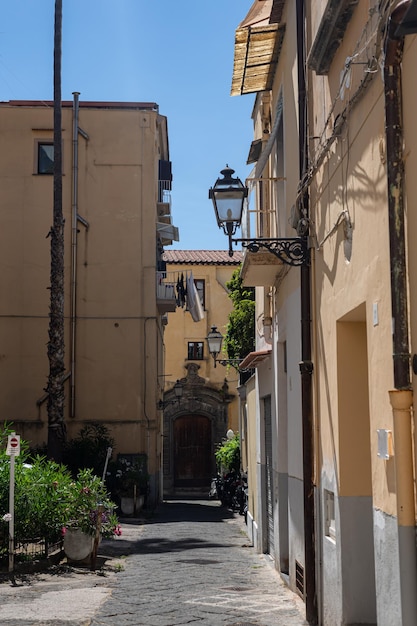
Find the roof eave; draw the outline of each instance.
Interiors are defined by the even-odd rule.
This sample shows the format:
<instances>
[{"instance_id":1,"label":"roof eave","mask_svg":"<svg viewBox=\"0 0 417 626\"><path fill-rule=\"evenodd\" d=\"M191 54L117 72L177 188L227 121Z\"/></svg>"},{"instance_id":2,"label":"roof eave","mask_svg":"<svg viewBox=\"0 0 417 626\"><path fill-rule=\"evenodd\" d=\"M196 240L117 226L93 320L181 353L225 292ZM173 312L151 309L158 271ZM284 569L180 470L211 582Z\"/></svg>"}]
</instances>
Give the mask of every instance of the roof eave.
<instances>
[{"instance_id":1,"label":"roof eave","mask_svg":"<svg viewBox=\"0 0 417 626\"><path fill-rule=\"evenodd\" d=\"M267 350L262 350L250 352L239 364L239 371L246 371L251 369L255 369L260 363L270 356L272 352L270 348Z\"/></svg>"}]
</instances>

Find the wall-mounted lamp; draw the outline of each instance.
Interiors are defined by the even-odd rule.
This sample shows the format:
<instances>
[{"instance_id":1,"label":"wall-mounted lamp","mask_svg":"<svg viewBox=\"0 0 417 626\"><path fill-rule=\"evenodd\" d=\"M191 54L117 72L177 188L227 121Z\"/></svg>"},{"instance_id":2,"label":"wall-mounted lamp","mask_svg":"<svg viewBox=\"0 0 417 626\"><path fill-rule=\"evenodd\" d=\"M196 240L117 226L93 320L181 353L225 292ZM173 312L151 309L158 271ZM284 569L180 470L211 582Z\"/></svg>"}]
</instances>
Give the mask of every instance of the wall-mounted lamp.
<instances>
[{"instance_id":1,"label":"wall-mounted lamp","mask_svg":"<svg viewBox=\"0 0 417 626\"><path fill-rule=\"evenodd\" d=\"M410 4L405 13L404 16L395 32L395 36L398 37L417 33L417 0L411 0Z\"/></svg>"},{"instance_id":2,"label":"wall-mounted lamp","mask_svg":"<svg viewBox=\"0 0 417 626\"><path fill-rule=\"evenodd\" d=\"M240 243L251 252L256 253L263 247L279 258L283 263L293 266L309 265L309 252L307 244L307 237L285 238L270 238L232 239L237 229L241 225L244 202L248 195L248 189L239 178L233 176L234 170L227 165L221 172L224 178L218 178L213 187L209 189L209 198L213 202L216 218L219 228L222 228L229 239L229 255L233 257L232 243Z\"/></svg>"},{"instance_id":3,"label":"wall-mounted lamp","mask_svg":"<svg viewBox=\"0 0 417 626\"><path fill-rule=\"evenodd\" d=\"M217 359L217 356L221 351L223 336L217 328L216 326L212 326L211 329L206 338L210 355L213 357L214 367L219 363L224 366L231 365L237 367L241 361L241 359Z\"/></svg>"},{"instance_id":4,"label":"wall-mounted lamp","mask_svg":"<svg viewBox=\"0 0 417 626\"><path fill-rule=\"evenodd\" d=\"M209 189L209 198L213 202L216 218L219 228L222 228L225 233L229 238L229 255L233 256L232 245L232 235L234 235L241 222L242 215L245 199L248 195L248 188L243 185L242 181L238 178L233 178L234 170L230 168L226 164L226 168L220 171L224 178L218 178L214 186Z\"/></svg>"},{"instance_id":5,"label":"wall-mounted lamp","mask_svg":"<svg viewBox=\"0 0 417 626\"><path fill-rule=\"evenodd\" d=\"M168 406L171 404L176 404L176 403L180 404L182 396L183 396L183 386L179 380L177 380L173 388L175 396L175 399L166 401L160 400L157 406L158 406L158 410L163 410Z\"/></svg>"}]
</instances>

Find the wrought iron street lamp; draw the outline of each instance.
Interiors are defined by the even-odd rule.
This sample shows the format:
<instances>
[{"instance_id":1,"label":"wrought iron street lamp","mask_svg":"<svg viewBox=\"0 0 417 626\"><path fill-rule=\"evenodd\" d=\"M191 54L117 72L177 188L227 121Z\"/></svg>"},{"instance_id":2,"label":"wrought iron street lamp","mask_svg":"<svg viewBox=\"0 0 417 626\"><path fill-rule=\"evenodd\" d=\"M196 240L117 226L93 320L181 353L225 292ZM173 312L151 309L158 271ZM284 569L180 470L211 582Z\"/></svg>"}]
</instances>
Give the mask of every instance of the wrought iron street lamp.
<instances>
[{"instance_id":1,"label":"wrought iron street lamp","mask_svg":"<svg viewBox=\"0 0 417 626\"><path fill-rule=\"evenodd\" d=\"M173 388L175 396L175 399L166 401L160 400L158 404L158 408L159 410L163 410L168 406L171 404L175 404L176 403L180 404L182 396L183 396L183 386L182 384L178 379L173 387Z\"/></svg>"},{"instance_id":2,"label":"wrought iron street lamp","mask_svg":"<svg viewBox=\"0 0 417 626\"><path fill-rule=\"evenodd\" d=\"M406 10L404 16L395 32L395 36L398 37L412 34L417 33L417 0L411 0L410 4Z\"/></svg>"},{"instance_id":3,"label":"wrought iron street lamp","mask_svg":"<svg viewBox=\"0 0 417 626\"><path fill-rule=\"evenodd\" d=\"M227 165L221 172L224 178L218 178L213 186L209 191L209 198L213 203L218 226L222 229L229 238L229 255L233 256L232 245L232 238L241 222L244 202L248 194L248 188L244 186L241 180L233 177L234 171Z\"/></svg>"},{"instance_id":4,"label":"wrought iron street lamp","mask_svg":"<svg viewBox=\"0 0 417 626\"><path fill-rule=\"evenodd\" d=\"M216 326L212 326L211 329L206 338L210 355L213 357L214 367L219 363L224 366L229 365L234 365L236 368L241 361L241 359L217 359L218 355L221 351L223 336L217 328Z\"/></svg>"},{"instance_id":5,"label":"wrought iron street lamp","mask_svg":"<svg viewBox=\"0 0 417 626\"><path fill-rule=\"evenodd\" d=\"M220 172L224 178L218 178L213 187L209 189L209 198L213 202L217 223L229 238L229 255L233 256L232 243L240 243L251 252L255 253L261 249L266 249L280 259L283 263L293 266L309 265L309 254L307 242L307 237L281 238L232 238L241 224L244 202L248 195L248 188L244 186L240 179L232 177L235 171L228 166Z\"/></svg>"},{"instance_id":6,"label":"wrought iron street lamp","mask_svg":"<svg viewBox=\"0 0 417 626\"><path fill-rule=\"evenodd\" d=\"M223 336L216 326L212 326L210 331L207 336L206 339L208 346L209 352L213 358L214 362L214 367L216 367L216 362L217 356L220 352L222 346Z\"/></svg>"}]
</instances>

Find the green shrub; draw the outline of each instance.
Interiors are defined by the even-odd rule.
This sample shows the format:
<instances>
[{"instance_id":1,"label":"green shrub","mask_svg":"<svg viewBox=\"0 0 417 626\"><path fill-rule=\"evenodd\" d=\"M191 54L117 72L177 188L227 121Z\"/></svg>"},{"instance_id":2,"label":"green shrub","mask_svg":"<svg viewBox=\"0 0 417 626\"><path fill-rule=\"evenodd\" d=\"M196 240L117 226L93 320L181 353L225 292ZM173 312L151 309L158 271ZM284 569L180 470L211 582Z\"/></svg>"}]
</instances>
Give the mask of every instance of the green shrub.
<instances>
[{"instance_id":1,"label":"green shrub","mask_svg":"<svg viewBox=\"0 0 417 626\"><path fill-rule=\"evenodd\" d=\"M92 469L84 469L79 472L76 481L72 481L66 489L65 497L66 513L65 528L80 528L84 532L91 535L95 535L98 514L100 508L102 512L101 535L104 537L111 537L115 534L120 534L119 530L118 520L115 511L115 505L110 499L105 486L99 477L93 474Z\"/></svg>"},{"instance_id":2,"label":"green shrub","mask_svg":"<svg viewBox=\"0 0 417 626\"><path fill-rule=\"evenodd\" d=\"M108 448L114 448L114 440L110 435L108 428L104 425L96 422L92 422L84 426L75 438L67 442L64 451L64 461L74 477L83 469L90 468L98 476L102 476L104 468Z\"/></svg>"},{"instance_id":3,"label":"green shrub","mask_svg":"<svg viewBox=\"0 0 417 626\"><path fill-rule=\"evenodd\" d=\"M231 439L226 441L222 444L220 444L215 452L215 456L218 467L222 471L226 470L229 471L234 471L239 472L240 468L240 438L238 433Z\"/></svg>"},{"instance_id":4,"label":"green shrub","mask_svg":"<svg viewBox=\"0 0 417 626\"><path fill-rule=\"evenodd\" d=\"M46 537L50 539L58 538L68 518L68 495L71 491L72 477L67 468L43 457L38 457L31 462L31 466L26 467L21 462L15 466L15 532L16 538L24 539L40 537Z\"/></svg>"},{"instance_id":5,"label":"green shrub","mask_svg":"<svg viewBox=\"0 0 417 626\"><path fill-rule=\"evenodd\" d=\"M224 340L224 349L229 359L242 359L254 349L255 341L255 290L251 287L244 287L239 268L233 272L231 279L225 284L229 290L229 297L232 301L233 305L233 309L229 315L226 333Z\"/></svg>"},{"instance_id":6,"label":"green shrub","mask_svg":"<svg viewBox=\"0 0 417 626\"><path fill-rule=\"evenodd\" d=\"M146 496L148 492L149 480L149 476L147 472L147 457L144 453L140 455L119 455L118 459L109 463L106 479L106 484L112 494L113 497L119 498L124 496L133 497L135 488L137 494Z\"/></svg>"},{"instance_id":7,"label":"green shrub","mask_svg":"<svg viewBox=\"0 0 417 626\"><path fill-rule=\"evenodd\" d=\"M14 525L16 543L39 538L51 541L58 539L65 528L77 526L89 534L94 534L99 507L103 510L102 525L102 536L109 537L120 533L114 504L110 499L105 486L99 477L94 474L92 469L82 469L75 479L67 467L40 456L29 458L27 442L21 440L21 454L15 458ZM0 545L0 554L7 552L7 541L4 548L4 541L8 536L8 521L4 517L9 511L10 465L10 457L6 455L7 437L12 431L9 425L5 424L0 436Z\"/></svg>"}]
</instances>

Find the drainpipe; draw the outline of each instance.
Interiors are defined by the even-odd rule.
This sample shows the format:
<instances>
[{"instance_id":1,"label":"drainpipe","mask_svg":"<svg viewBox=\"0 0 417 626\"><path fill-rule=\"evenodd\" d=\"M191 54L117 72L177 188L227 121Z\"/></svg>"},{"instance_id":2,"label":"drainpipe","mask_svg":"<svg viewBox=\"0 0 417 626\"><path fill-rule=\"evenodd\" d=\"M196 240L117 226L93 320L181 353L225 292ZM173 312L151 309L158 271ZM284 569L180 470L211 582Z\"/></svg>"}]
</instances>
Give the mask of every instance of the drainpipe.
<instances>
[{"instance_id":1,"label":"drainpipe","mask_svg":"<svg viewBox=\"0 0 417 626\"><path fill-rule=\"evenodd\" d=\"M306 619L309 624L314 625L318 624L318 615L316 581L315 517L314 453L313 403L312 398L312 382L313 370L311 340L311 273L310 264L301 266L300 288L301 296L301 360L300 364L301 384L303 459L304 521L305 575L304 591L306 608ZM308 192L303 183L307 170L307 106L305 73L306 69L305 36L305 0L296 0L297 56L298 85L299 139L299 159L300 185L304 190L301 195L300 199L303 216L308 222L309 210L309 197ZM307 232L304 237L308 238Z\"/></svg>"},{"instance_id":2,"label":"drainpipe","mask_svg":"<svg viewBox=\"0 0 417 626\"><path fill-rule=\"evenodd\" d=\"M415 508L412 429L412 408L413 396L410 373L410 354L408 320L407 279L404 203L404 177L402 111L401 100L402 92L401 69L404 41L404 37L396 37L395 32L410 3L406 0L398 5L391 15L385 44L384 83L386 130L387 174L390 246L391 297L393 326L393 358L394 390L389 393L393 414L394 431L398 537L399 555L399 567L402 626L414 626L417 622L417 564L415 526Z\"/></svg>"},{"instance_id":3,"label":"drainpipe","mask_svg":"<svg viewBox=\"0 0 417 626\"><path fill-rule=\"evenodd\" d=\"M73 147L72 182L72 205L71 222L72 226L71 235L71 277L70 300L70 356L71 362L70 369L71 373L70 392L70 416L75 418L75 391L76 369L76 302L77 280L77 238L78 232L77 227L78 205L78 137L79 115L79 92L73 92L73 131L72 135Z\"/></svg>"}]
</instances>

